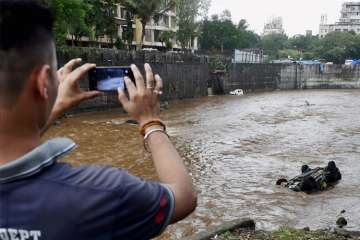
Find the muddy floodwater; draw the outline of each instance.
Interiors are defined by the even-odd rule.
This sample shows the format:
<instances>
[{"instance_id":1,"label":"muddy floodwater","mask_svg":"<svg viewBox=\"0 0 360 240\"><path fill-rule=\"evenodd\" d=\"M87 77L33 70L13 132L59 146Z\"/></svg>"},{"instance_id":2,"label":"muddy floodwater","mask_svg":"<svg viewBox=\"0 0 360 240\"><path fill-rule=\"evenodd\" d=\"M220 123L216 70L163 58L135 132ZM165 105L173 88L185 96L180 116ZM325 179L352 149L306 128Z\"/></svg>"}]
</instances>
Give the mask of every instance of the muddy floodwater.
<instances>
[{"instance_id":1,"label":"muddy floodwater","mask_svg":"<svg viewBox=\"0 0 360 240\"><path fill-rule=\"evenodd\" d=\"M295 227L325 228L334 226L337 218L342 210L346 210L344 216L348 219L348 230L360 230L360 90L311 90L307 91L292 91L252 94L241 97L221 96L182 101L170 104L170 108L163 112L162 117L168 125L168 131L188 166L199 194L198 209L185 220L169 228L160 239L180 239L226 220L247 217L254 218L259 228L270 229L285 225ZM70 137L81 146L64 160L75 164L99 164L128 169L132 173L147 179L157 179L150 156L143 150L137 127L122 123L128 118L114 110L106 112L79 115L66 119L60 124L49 130L46 138L61 136ZM282 176L292 177L300 173L301 165L324 166L331 160L335 160L343 175L343 180L334 188L320 194L309 195L293 192L274 186L276 179Z\"/></svg>"}]
</instances>

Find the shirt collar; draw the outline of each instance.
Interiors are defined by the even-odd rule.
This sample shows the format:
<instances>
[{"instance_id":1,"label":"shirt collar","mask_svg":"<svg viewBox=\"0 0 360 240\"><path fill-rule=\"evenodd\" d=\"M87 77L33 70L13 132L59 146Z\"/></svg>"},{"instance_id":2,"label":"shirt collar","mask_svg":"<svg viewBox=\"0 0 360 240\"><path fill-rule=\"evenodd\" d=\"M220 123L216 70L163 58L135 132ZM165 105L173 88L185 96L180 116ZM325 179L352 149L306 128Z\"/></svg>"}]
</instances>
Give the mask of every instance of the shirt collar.
<instances>
[{"instance_id":1,"label":"shirt collar","mask_svg":"<svg viewBox=\"0 0 360 240\"><path fill-rule=\"evenodd\" d=\"M55 163L57 159L74 150L77 146L72 140L65 138L57 138L48 141L42 144L30 152L19 158L4 165L0 165L0 183L4 183L13 181L31 176L41 171L45 168Z\"/></svg>"}]
</instances>

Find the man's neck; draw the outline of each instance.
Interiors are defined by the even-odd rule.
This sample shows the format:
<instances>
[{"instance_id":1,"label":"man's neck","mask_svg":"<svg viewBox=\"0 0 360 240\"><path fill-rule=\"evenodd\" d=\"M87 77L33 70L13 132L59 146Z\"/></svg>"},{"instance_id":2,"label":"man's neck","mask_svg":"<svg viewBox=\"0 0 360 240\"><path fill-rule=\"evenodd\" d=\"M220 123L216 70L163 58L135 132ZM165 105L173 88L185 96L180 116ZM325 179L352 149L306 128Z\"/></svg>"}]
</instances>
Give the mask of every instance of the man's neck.
<instances>
[{"instance_id":1,"label":"man's neck","mask_svg":"<svg viewBox=\"0 0 360 240\"><path fill-rule=\"evenodd\" d=\"M0 112L1 117L0 118L0 165L3 165L17 159L22 156L29 152L35 148L40 144L40 134L37 128L28 122L18 118L6 117Z\"/></svg>"},{"instance_id":2,"label":"man's neck","mask_svg":"<svg viewBox=\"0 0 360 240\"><path fill-rule=\"evenodd\" d=\"M5 135L0 132L0 166L10 162L17 159L36 148L40 143L40 137L34 136L23 136L9 135Z\"/></svg>"}]
</instances>

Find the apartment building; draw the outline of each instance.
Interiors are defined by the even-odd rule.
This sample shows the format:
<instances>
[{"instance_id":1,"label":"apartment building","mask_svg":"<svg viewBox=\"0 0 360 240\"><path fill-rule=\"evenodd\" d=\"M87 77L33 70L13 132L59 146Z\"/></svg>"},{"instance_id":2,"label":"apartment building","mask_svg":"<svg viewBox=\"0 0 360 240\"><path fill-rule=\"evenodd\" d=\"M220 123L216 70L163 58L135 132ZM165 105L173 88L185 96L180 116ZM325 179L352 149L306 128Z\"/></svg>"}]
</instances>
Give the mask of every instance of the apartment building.
<instances>
[{"instance_id":1,"label":"apartment building","mask_svg":"<svg viewBox=\"0 0 360 240\"><path fill-rule=\"evenodd\" d=\"M165 48L164 43L160 41L161 36L163 32L171 32L176 33L179 28L177 24L177 17L175 11L167 11L161 15L158 21L151 20L145 27L145 37L143 43L143 48L152 49L161 49ZM117 30L118 37L124 40L123 35L126 30L128 23L126 17L129 12L131 18L133 31L134 35L132 45L134 49L137 44L137 38L139 41L140 37L139 31L137 31L137 25L136 21L134 17L123 5L117 4L116 15L114 20L117 25L118 31ZM97 38L97 44L101 47L109 47L111 42L109 38L105 35L104 35ZM88 46L91 40L87 37L82 37L81 39L76 41L82 46ZM172 41L173 49L176 50L180 50L181 47L174 34ZM198 40L196 37L188 48L194 51L198 50ZM67 39L67 43L71 45L75 42L70 34ZM138 24L138 27L142 28L142 26Z\"/></svg>"},{"instance_id":2,"label":"apartment building","mask_svg":"<svg viewBox=\"0 0 360 240\"><path fill-rule=\"evenodd\" d=\"M264 27L263 34L264 36L272 34L284 34L283 23L283 21L281 17L274 17L268 21L265 25Z\"/></svg>"},{"instance_id":3,"label":"apartment building","mask_svg":"<svg viewBox=\"0 0 360 240\"><path fill-rule=\"evenodd\" d=\"M154 49L159 49L164 48L164 43L160 41L161 36L163 32L171 32L176 33L179 28L177 24L177 17L175 11L167 11L161 15L158 21L151 20L145 27L145 36L143 44L143 48ZM118 36L123 40L123 33L125 32L128 25L126 18L128 12L126 8L118 3L117 10L115 20L118 26ZM135 47L137 43L136 40L137 39L136 32L136 21L134 17L129 13L131 17L132 21L132 25L134 34L132 45ZM198 50L198 41L196 37L189 48L193 50ZM172 40L173 48L176 49L181 49L180 45L177 41L175 35ZM102 42L109 42L105 35L104 37L99 40Z\"/></svg>"},{"instance_id":4,"label":"apartment building","mask_svg":"<svg viewBox=\"0 0 360 240\"><path fill-rule=\"evenodd\" d=\"M162 48L164 43L160 41L161 34L166 31L168 31L176 33L178 29L176 15L175 11L168 11L164 13L156 23L153 19L146 25L145 32L145 38L143 44L145 48ZM118 34L121 39L127 26L126 18L127 12L126 7L119 5L117 5L117 13L116 20L118 24ZM136 25L134 17L132 16L133 21L134 37L133 45L136 45ZM175 37L171 40L173 40L173 47L178 48L180 47L177 42Z\"/></svg>"},{"instance_id":5,"label":"apartment building","mask_svg":"<svg viewBox=\"0 0 360 240\"><path fill-rule=\"evenodd\" d=\"M328 24L327 21L327 16L322 14L321 19L319 34L320 38L322 38L328 34L328 33L336 31L339 32L348 32L352 31L356 33L356 34L360 34L360 2L347 2L343 3L342 8L340 13L341 15L339 21L333 24Z\"/></svg>"}]
</instances>

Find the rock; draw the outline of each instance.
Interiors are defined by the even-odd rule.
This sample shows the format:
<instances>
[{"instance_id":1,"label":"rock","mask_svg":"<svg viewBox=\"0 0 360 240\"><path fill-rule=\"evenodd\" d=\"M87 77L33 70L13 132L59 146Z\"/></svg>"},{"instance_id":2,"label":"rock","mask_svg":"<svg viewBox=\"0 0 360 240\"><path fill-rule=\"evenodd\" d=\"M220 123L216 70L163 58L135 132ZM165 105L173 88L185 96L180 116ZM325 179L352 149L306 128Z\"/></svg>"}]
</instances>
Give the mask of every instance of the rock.
<instances>
[{"instance_id":1,"label":"rock","mask_svg":"<svg viewBox=\"0 0 360 240\"><path fill-rule=\"evenodd\" d=\"M347 221L344 217L340 217L336 222L337 226L341 228L347 225Z\"/></svg>"},{"instance_id":2,"label":"rock","mask_svg":"<svg viewBox=\"0 0 360 240\"><path fill-rule=\"evenodd\" d=\"M309 227L305 227L304 229L303 227L303 231L309 232L310 230L310 228Z\"/></svg>"},{"instance_id":3,"label":"rock","mask_svg":"<svg viewBox=\"0 0 360 240\"><path fill-rule=\"evenodd\" d=\"M160 110L161 108L161 112L162 111L169 109L170 105L169 102L165 101L166 102L161 103Z\"/></svg>"},{"instance_id":4,"label":"rock","mask_svg":"<svg viewBox=\"0 0 360 240\"><path fill-rule=\"evenodd\" d=\"M254 220L250 219L246 220L245 220L240 224L238 226L239 228L244 229L251 230L255 230L256 226L256 224Z\"/></svg>"},{"instance_id":5,"label":"rock","mask_svg":"<svg viewBox=\"0 0 360 240\"><path fill-rule=\"evenodd\" d=\"M131 119L128 120L124 123L128 124L133 125L138 125L139 124L138 121Z\"/></svg>"}]
</instances>

